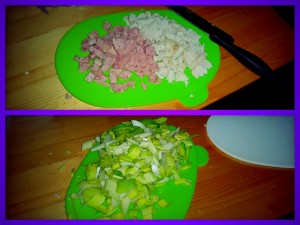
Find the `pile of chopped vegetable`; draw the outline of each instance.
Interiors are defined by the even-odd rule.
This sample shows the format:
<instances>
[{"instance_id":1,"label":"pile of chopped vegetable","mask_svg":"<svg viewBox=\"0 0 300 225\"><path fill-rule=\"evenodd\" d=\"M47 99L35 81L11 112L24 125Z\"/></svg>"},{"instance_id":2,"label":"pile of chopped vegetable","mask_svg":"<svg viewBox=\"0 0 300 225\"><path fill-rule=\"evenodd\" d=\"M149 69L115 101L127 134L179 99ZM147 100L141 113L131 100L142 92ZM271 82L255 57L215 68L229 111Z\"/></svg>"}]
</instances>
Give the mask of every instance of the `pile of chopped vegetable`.
<instances>
[{"instance_id":1,"label":"pile of chopped vegetable","mask_svg":"<svg viewBox=\"0 0 300 225\"><path fill-rule=\"evenodd\" d=\"M86 141L82 144L82 150L99 151L99 159L95 162L88 164L85 171L86 178L78 184L81 192L72 194L72 198L80 198L83 205L90 207L104 214L101 218L114 219L152 219L156 210L167 207L172 203L166 199L160 198L157 192L157 188L164 185L168 182L172 182L176 185L190 185L190 181L180 176L180 171L188 169L192 166L189 161L189 149L193 144L190 135L182 129L170 126L166 123L167 117L162 117L155 120L143 120L139 121L135 120L124 122L108 131L102 133L94 139Z\"/></svg>"}]
</instances>

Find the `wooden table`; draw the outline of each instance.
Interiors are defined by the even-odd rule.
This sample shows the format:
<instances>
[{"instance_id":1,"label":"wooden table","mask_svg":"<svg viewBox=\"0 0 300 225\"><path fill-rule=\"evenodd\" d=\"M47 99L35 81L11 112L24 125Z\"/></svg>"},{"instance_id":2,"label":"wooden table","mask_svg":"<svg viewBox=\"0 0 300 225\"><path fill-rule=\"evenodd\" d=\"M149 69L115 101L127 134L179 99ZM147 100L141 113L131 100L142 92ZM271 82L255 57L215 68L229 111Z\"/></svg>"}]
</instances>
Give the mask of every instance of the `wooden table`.
<instances>
[{"instance_id":1,"label":"wooden table","mask_svg":"<svg viewBox=\"0 0 300 225\"><path fill-rule=\"evenodd\" d=\"M7 160L6 211L8 219L66 219L65 208L65 194L71 179L71 171L76 168L88 151L81 151L81 142L93 138L102 132L124 121L144 118L140 116L85 116L81 117L75 116L8 116L6 155ZM186 129L191 135L198 134L202 135L193 138L195 144L202 146L207 150L210 156L209 162L203 167L199 167L197 182L192 202L185 219L275 219L294 211L294 169L283 169L251 165L233 159L223 153L211 144L207 136L205 126L208 116L169 116L168 123Z\"/></svg>"},{"instance_id":2,"label":"wooden table","mask_svg":"<svg viewBox=\"0 0 300 225\"><path fill-rule=\"evenodd\" d=\"M6 62L6 109L101 109L82 102L73 97L69 99L64 98L67 92L58 79L54 65L55 52L59 42L65 33L74 25L84 20L95 16L124 11L132 11L140 9L162 9L166 7L132 7L128 6L116 7L48 7L49 15L44 14L36 7L11 7L7 7ZM205 7L188 7L224 30L235 38L235 44L248 50L260 57L274 69L278 68L294 59L294 30L270 7L263 6L257 7L252 6L248 7L211 6ZM226 51L221 47L221 66L214 80L208 85L209 95L207 101L192 108L200 109L232 93L258 79L259 77L248 70ZM187 109L176 100L175 100L170 102L135 108L136 109Z\"/></svg>"}]
</instances>

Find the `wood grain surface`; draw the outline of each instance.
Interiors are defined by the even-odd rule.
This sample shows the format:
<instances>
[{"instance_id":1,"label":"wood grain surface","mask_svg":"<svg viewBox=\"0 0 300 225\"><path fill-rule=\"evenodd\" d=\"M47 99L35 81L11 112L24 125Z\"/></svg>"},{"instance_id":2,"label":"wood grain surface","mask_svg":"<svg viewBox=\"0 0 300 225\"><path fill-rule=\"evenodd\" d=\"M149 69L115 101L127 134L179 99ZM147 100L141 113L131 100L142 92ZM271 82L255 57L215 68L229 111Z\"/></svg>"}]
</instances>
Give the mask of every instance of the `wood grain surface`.
<instances>
[{"instance_id":1,"label":"wood grain surface","mask_svg":"<svg viewBox=\"0 0 300 225\"><path fill-rule=\"evenodd\" d=\"M81 151L81 142L90 139L120 123L132 119L141 119L146 117L138 116L8 116L7 121L6 166L6 219L66 219L65 206L65 194L71 179L71 171L77 168L87 151ZM294 211L294 170L257 166L241 162L226 155L212 145L207 136L205 125L209 116L169 116L168 123L186 129L191 135L201 134L193 138L195 144L202 146L207 150L210 156L209 162L203 167L199 167L196 188L186 219L275 219ZM158 118L149 116L148 118Z\"/></svg>"},{"instance_id":2,"label":"wood grain surface","mask_svg":"<svg viewBox=\"0 0 300 225\"><path fill-rule=\"evenodd\" d=\"M134 7L130 6L106 7L95 6L77 7L48 7L49 15L42 13L37 7L23 6L7 6L6 11L6 109L102 109L77 100L75 97L65 98L67 92L59 81L55 69L55 52L60 40L67 31L76 24L88 18L117 12L130 11L141 9L162 9L166 7ZM189 8L225 31L235 38L235 44L250 51L260 57L274 69L279 67L294 59L294 31L271 7L263 6L258 7L250 6L209 6L205 7L195 6ZM209 95L207 101L192 108L199 109L220 99L260 78L248 70L221 47L221 66L214 80L208 85ZM158 104L132 108L133 109L189 109L176 100Z\"/></svg>"}]
</instances>

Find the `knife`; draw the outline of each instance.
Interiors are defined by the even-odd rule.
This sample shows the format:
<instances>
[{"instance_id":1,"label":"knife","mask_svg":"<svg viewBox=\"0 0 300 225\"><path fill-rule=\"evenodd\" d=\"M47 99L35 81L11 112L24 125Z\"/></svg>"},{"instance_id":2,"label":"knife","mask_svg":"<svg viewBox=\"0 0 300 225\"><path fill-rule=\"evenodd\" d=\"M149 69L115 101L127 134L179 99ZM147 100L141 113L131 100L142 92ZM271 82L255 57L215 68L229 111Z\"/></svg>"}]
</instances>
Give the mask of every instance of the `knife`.
<instances>
[{"instance_id":1,"label":"knife","mask_svg":"<svg viewBox=\"0 0 300 225\"><path fill-rule=\"evenodd\" d=\"M44 14L49 15L49 13L47 7L48 6L37 6Z\"/></svg>"},{"instance_id":2,"label":"knife","mask_svg":"<svg viewBox=\"0 0 300 225\"><path fill-rule=\"evenodd\" d=\"M211 40L224 48L236 58L242 64L253 72L258 75L262 78L267 79L273 81L277 80L272 69L260 58L252 53L242 48L235 45L234 42L234 38L230 35L198 15L191 11L187 8L183 6L168 6L171 10L175 12L190 22L198 27L209 35L210 40Z\"/></svg>"}]
</instances>

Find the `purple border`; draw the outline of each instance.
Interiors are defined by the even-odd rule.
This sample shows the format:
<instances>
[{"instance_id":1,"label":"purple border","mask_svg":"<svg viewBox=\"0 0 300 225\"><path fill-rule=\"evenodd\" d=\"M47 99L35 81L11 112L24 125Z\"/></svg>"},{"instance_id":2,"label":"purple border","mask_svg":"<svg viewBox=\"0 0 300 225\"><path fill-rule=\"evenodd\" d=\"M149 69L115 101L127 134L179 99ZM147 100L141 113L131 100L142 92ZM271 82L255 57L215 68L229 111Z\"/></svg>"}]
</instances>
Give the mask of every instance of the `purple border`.
<instances>
[{"instance_id":1,"label":"purple border","mask_svg":"<svg viewBox=\"0 0 300 225\"><path fill-rule=\"evenodd\" d=\"M202 1L194 0L189 1L185 0L154 0L148 1L132 0L128 1L120 0L103 0L99 1L95 0L64 0L62 1L44 0L29 1L23 0L13 0L15 1L6 0L4 4L7 5L163 5L179 5L235 5L296 5L296 0L256 0L231 0L227 1L221 0L200 0Z\"/></svg>"},{"instance_id":2,"label":"purple border","mask_svg":"<svg viewBox=\"0 0 300 225\"><path fill-rule=\"evenodd\" d=\"M56 221L51 220L47 221L48 220L42 221L43 225L54 224L62 224L64 223L80 225L81 224L95 224L99 225L100 222L101 224L102 225L116 225L120 223L122 223L122 225L137 225L135 224L142 225L157 224L162 225L160 224L169 225L183 225L181 224L188 225L198 225L198 224L203 222L206 224L212 225L216 224L229 225L251 224L264 225L270 225L268 224L277 225L289 225L294 224L296 225L296 221L280 220L247 220L249 221L241 220L205 220L201 221L195 220L188 220L180 221L176 220L172 221L165 220L155 221L109 221L106 220L96 221L79 220L75 221L76 220L70 221L60 221L56 220ZM41 221L33 220L21 220L15 221L7 220L5 224L15 224L19 223L29 225L38 225L42 222Z\"/></svg>"},{"instance_id":3,"label":"purple border","mask_svg":"<svg viewBox=\"0 0 300 225\"><path fill-rule=\"evenodd\" d=\"M300 67L299 63L300 53L300 45L299 41L296 41L297 40L299 40L300 36L300 30L299 32L300 24L300 3L298 2L299 3L295 5L295 167L296 168L295 173L295 217L298 221L300 217L300 214L298 209L297 211L299 204L299 190L299 178L299 174L297 170L297 164L298 166L300 162L299 155L299 142L300 120L299 116L300 104L299 98L300 94L299 86L300 87L299 83L300 79L299 80Z\"/></svg>"},{"instance_id":4,"label":"purple border","mask_svg":"<svg viewBox=\"0 0 300 225\"><path fill-rule=\"evenodd\" d=\"M42 0L31 1L21 0L6 0L5 3L7 5L295 5L297 0L242 0L244 1L238 0L228 0L230 1L217 0L211 1L213 0L188 0L190 1L182 0L151 0L147 1L133 0L128 1L120 0L112 0L104 2L95 0L64 0L60 1Z\"/></svg>"},{"instance_id":5,"label":"purple border","mask_svg":"<svg viewBox=\"0 0 300 225\"><path fill-rule=\"evenodd\" d=\"M113 115L117 116L124 115L147 115L145 116L154 115L160 116L163 115L169 116L176 115L184 115L188 116L197 115L294 115L294 110L6 110L6 115L13 116L26 115L24 116L45 115L102 115L100 116Z\"/></svg>"},{"instance_id":6,"label":"purple border","mask_svg":"<svg viewBox=\"0 0 300 225\"><path fill-rule=\"evenodd\" d=\"M71 221L71 220L66 221L64 220L59 221L59 220L53 221L55 220L42 220L43 225L58 224L74 224L78 225L83 224L100 225L98 224L105 225L117 225L121 223L124 225L137 225L135 224L142 225L157 224L162 225L160 224L169 225L197 225L203 222L206 224L212 225L216 224L229 225L252 224L263 225L270 225L268 224L277 225L289 225L294 224L296 225L296 221L280 220L247 220L249 221L241 220L205 220L201 221L195 220L184 220L180 221L176 220L172 220L168 221L169 220L147 221L114 221L108 220L110 221L104 220L99 221L75 220ZM20 220L16 221L10 220L6 220L5 224L13 225L18 223L32 225L40 225L41 221L33 220Z\"/></svg>"},{"instance_id":7,"label":"purple border","mask_svg":"<svg viewBox=\"0 0 300 225\"><path fill-rule=\"evenodd\" d=\"M5 107L5 82L0 82L0 92L1 90L0 99L0 141L1 145L0 154L0 179L1 177L0 183L1 181L0 190L0 198L2 202L0 204L0 221L2 221L5 217L5 203L4 205L5 194L5 161L5 115L4 111ZM4 35L0 35L0 73L4 78L5 70L5 50L4 52L5 37ZM1 3L0 8L0 32L1 34L5 34L5 7Z\"/></svg>"},{"instance_id":8,"label":"purple border","mask_svg":"<svg viewBox=\"0 0 300 225\"><path fill-rule=\"evenodd\" d=\"M296 136L299 132L298 125L300 121L298 114L299 106L299 101L296 101L295 110L206 110L189 111L181 110L167 111L149 110L144 111L134 110L112 110L96 111L82 110L5 110L5 76L4 82L0 82L0 115L0 142L5 143L5 119L6 115L212 115L210 114L219 115L240 115L244 114L253 115L295 115L295 128ZM145 5L161 5L162 3L172 5L176 4L191 5L199 5L200 2L203 5L291 5L296 5L295 9L296 41L300 37L299 32L300 12L299 3L297 6L297 0L246 0L242 1L238 0L227 0L221 1L203 0L199 1L195 0L190 1L174 0L152 0ZM5 145L1 145L0 165L1 163L0 174L2 185L0 185L0 198L2 202L0 204L0 221L4 224L16 224L20 223L29 224L40 224L41 221L33 221L29 220L25 221L19 221L5 220L5 206L4 202L5 196ZM5 5L75 5L75 0L65 0L59 1L55 4L53 0L24 1L20 0L6 0L4 4L0 2L0 25L3 34L5 30ZM259 224L295 224L299 216L297 209L298 192L296 190L295 197L295 221L283 220L252 220L248 221L230 220L222 221L204 220L208 224L213 224L217 223L222 224L248 224L252 223ZM0 68L1 74L5 74L5 36L0 35ZM142 224L151 223L170 223L198 224L200 221L193 221L190 220L186 221L122 221L123 224L142 223ZM137 0L132 0L124 2L124 0L109 0L107 5L143 5ZM45 224L57 224L70 223L77 224L81 223L94 224L99 223L99 221L42 221ZM300 73L300 68L297 64L300 54L300 45L295 41L296 74ZM77 0L76 5L93 5L101 4L101 1L93 0ZM296 137L296 149L295 153L296 165L298 164L298 151L299 142ZM295 88L295 96L300 96L300 90ZM110 224L119 222L109 221L102 221L100 222ZM295 190L299 189L298 179L296 179L296 186ZM297 75L295 85L299 88ZM297 169L296 171L296 178L298 178Z\"/></svg>"}]
</instances>

